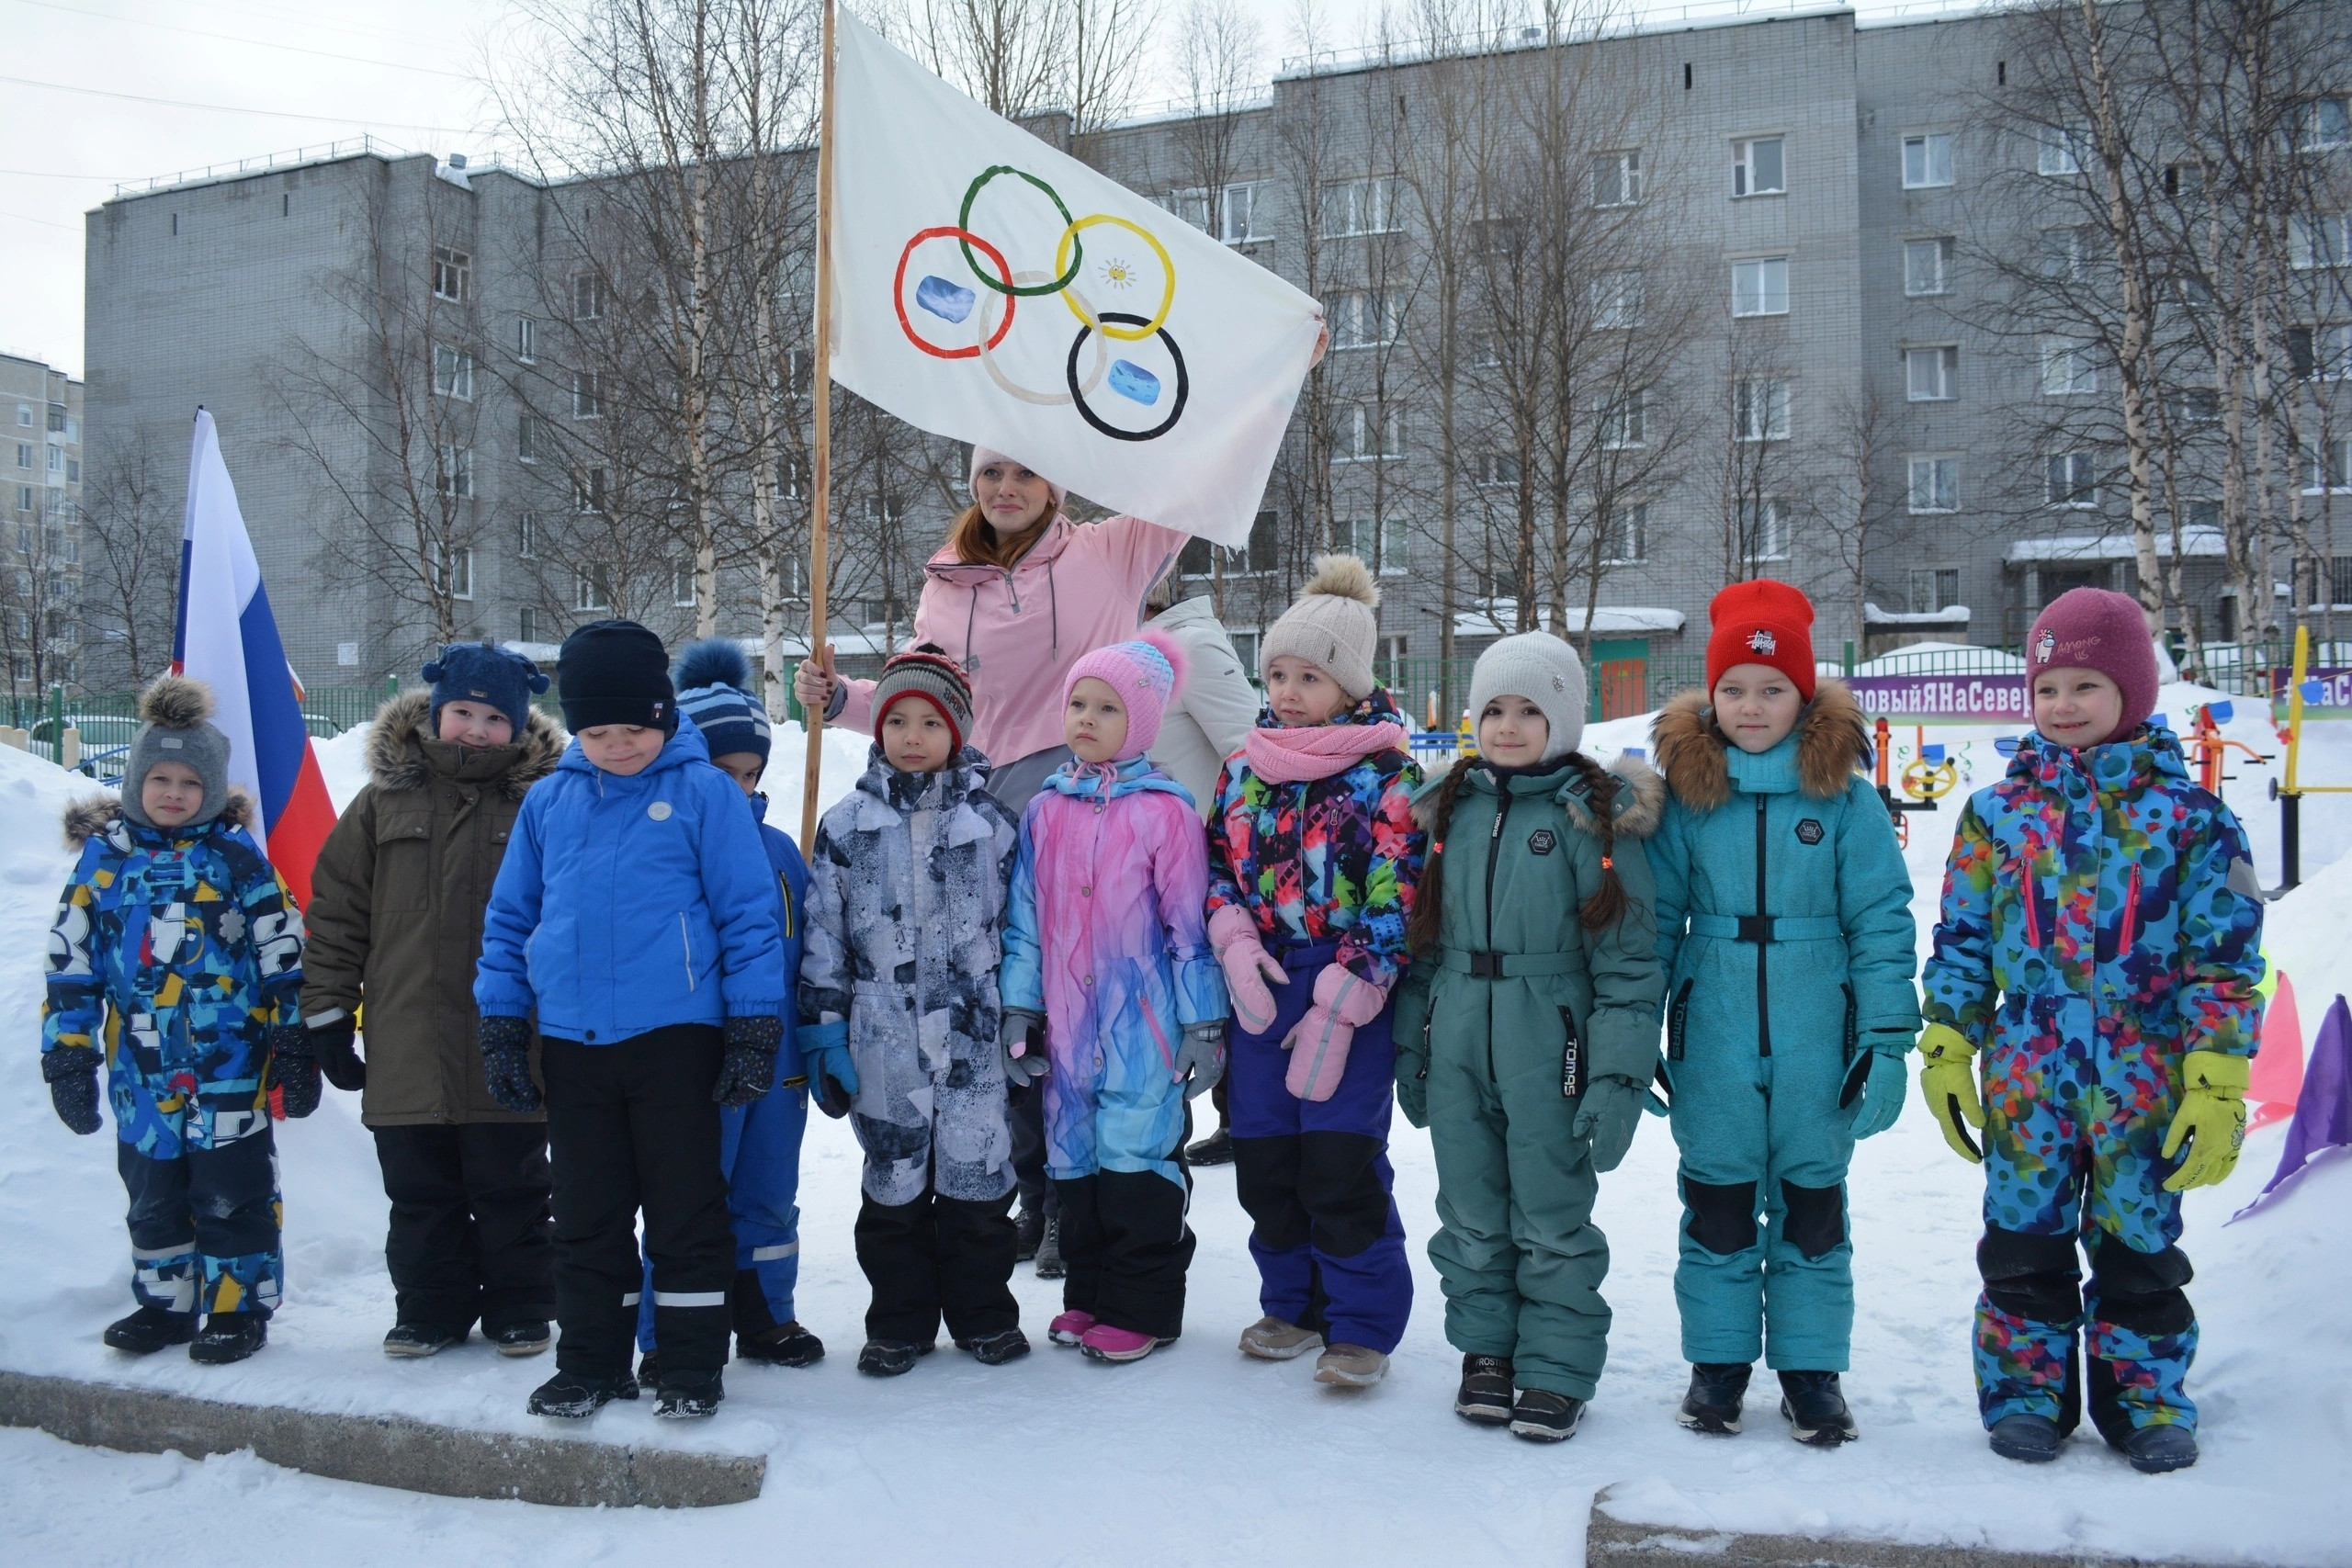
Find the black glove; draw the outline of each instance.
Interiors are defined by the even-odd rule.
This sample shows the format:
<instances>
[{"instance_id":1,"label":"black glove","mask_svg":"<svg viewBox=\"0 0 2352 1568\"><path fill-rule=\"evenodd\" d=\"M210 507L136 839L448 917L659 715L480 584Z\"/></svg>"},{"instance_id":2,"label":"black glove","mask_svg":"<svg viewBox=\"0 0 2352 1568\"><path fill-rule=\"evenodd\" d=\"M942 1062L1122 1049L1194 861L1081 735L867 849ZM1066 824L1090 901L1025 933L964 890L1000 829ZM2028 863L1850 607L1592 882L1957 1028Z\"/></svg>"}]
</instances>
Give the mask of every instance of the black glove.
<instances>
[{"instance_id":1,"label":"black glove","mask_svg":"<svg viewBox=\"0 0 2352 1568\"><path fill-rule=\"evenodd\" d=\"M282 1113L289 1119L305 1119L318 1109L322 1096L321 1065L311 1050L309 1029L299 1023L273 1025L268 1031L272 1084L279 1090Z\"/></svg>"},{"instance_id":2,"label":"black glove","mask_svg":"<svg viewBox=\"0 0 2352 1568\"><path fill-rule=\"evenodd\" d=\"M773 1015L729 1017L724 1028L725 1054L712 1099L724 1107L748 1106L768 1093L774 1086L775 1061L783 1036L782 1019Z\"/></svg>"},{"instance_id":3,"label":"black glove","mask_svg":"<svg viewBox=\"0 0 2352 1568\"><path fill-rule=\"evenodd\" d=\"M525 1113L540 1111L544 1101L531 1076L528 1050L533 1030L526 1018L485 1015L479 1021L478 1039L484 1063L487 1086L493 1100L507 1111Z\"/></svg>"},{"instance_id":4,"label":"black glove","mask_svg":"<svg viewBox=\"0 0 2352 1568\"><path fill-rule=\"evenodd\" d=\"M44 1053L41 1061L43 1077L49 1085L53 1106L61 1121L75 1134L87 1135L101 1130L96 1074L102 1059L96 1049L85 1046L58 1046Z\"/></svg>"},{"instance_id":5,"label":"black glove","mask_svg":"<svg viewBox=\"0 0 2352 1568\"><path fill-rule=\"evenodd\" d=\"M328 1082L341 1091L363 1090L366 1084L366 1064L354 1048L356 1031L356 1019L347 1012L328 1023L310 1026L311 1050L320 1063Z\"/></svg>"}]
</instances>

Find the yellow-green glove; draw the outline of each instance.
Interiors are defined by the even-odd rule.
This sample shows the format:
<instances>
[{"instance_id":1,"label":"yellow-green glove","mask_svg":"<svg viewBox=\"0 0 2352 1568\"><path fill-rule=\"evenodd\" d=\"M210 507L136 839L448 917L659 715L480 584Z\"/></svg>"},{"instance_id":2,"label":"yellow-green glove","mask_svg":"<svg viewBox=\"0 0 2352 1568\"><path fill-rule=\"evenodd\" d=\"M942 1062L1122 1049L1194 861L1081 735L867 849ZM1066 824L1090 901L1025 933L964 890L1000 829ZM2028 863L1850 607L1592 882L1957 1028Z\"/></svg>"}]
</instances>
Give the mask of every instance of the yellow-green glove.
<instances>
[{"instance_id":1,"label":"yellow-green glove","mask_svg":"<svg viewBox=\"0 0 2352 1568\"><path fill-rule=\"evenodd\" d=\"M2250 1075L2249 1058L2219 1052L2188 1052L2182 1063L2183 1099L2168 1128L2161 1156L2171 1160L2186 1140L2190 1142L2188 1156L2163 1184L2167 1192L2222 1183L2232 1174L2242 1148L2247 1115L2243 1098Z\"/></svg>"},{"instance_id":2,"label":"yellow-green glove","mask_svg":"<svg viewBox=\"0 0 2352 1568\"><path fill-rule=\"evenodd\" d=\"M1981 1130L1986 1122L1973 1060L1974 1048L1964 1035L1946 1024L1928 1024L1918 1041L1922 1059L1921 1089L1927 1107L1951 1149L1973 1164L1982 1162L1982 1152L1962 1128L1962 1122Z\"/></svg>"}]
</instances>

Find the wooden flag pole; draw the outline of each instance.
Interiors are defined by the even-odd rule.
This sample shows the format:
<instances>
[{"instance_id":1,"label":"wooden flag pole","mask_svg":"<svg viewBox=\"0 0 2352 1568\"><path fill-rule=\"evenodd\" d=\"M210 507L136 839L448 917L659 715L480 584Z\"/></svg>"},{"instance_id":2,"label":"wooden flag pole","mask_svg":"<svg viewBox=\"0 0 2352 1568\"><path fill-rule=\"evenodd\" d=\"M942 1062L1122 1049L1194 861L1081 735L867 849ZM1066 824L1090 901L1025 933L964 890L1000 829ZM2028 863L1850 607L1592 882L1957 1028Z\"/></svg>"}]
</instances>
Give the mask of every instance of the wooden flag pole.
<instances>
[{"instance_id":1,"label":"wooden flag pole","mask_svg":"<svg viewBox=\"0 0 2352 1568\"><path fill-rule=\"evenodd\" d=\"M831 674L831 663L826 657L828 606L831 401L830 359L832 295L831 241L833 205L835 0L824 0L821 15L820 104L819 130L813 391L813 438L808 656ZM820 707L804 714L806 749L800 840L804 854L813 854L822 760L824 714Z\"/></svg>"}]
</instances>

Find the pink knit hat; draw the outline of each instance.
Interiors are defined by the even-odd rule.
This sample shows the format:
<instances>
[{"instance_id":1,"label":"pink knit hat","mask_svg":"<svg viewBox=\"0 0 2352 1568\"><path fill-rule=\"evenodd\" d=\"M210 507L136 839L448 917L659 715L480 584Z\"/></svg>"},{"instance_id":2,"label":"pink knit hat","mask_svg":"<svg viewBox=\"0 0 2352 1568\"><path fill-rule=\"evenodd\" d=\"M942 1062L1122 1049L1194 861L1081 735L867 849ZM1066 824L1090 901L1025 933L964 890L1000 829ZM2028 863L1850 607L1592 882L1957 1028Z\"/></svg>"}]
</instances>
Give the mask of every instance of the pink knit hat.
<instances>
[{"instance_id":1,"label":"pink knit hat","mask_svg":"<svg viewBox=\"0 0 2352 1568\"><path fill-rule=\"evenodd\" d=\"M1091 677L1113 688L1127 709L1128 726L1125 742L1115 761L1125 761L1147 753L1159 736L1167 705L1183 684L1187 662L1178 645L1159 632L1146 630L1135 640L1108 645L1085 654L1073 665L1064 689L1065 705L1079 681Z\"/></svg>"},{"instance_id":2,"label":"pink knit hat","mask_svg":"<svg viewBox=\"0 0 2352 1568\"><path fill-rule=\"evenodd\" d=\"M1023 468L1031 468L1020 459L1001 452L975 445L972 450L967 478L967 487L976 493L981 469L991 464L1009 464ZM1064 506L1067 497L1067 488L1047 479L1052 508L1057 513Z\"/></svg>"},{"instance_id":3,"label":"pink knit hat","mask_svg":"<svg viewBox=\"0 0 2352 1568\"><path fill-rule=\"evenodd\" d=\"M2105 739L2111 741L2130 736L2154 711L2160 680L2147 619L2137 601L2126 594L2090 586L2067 590L2042 610L2032 626L2026 646L2030 680L2053 668L2085 668L2113 679L2122 695L2120 725Z\"/></svg>"}]
</instances>

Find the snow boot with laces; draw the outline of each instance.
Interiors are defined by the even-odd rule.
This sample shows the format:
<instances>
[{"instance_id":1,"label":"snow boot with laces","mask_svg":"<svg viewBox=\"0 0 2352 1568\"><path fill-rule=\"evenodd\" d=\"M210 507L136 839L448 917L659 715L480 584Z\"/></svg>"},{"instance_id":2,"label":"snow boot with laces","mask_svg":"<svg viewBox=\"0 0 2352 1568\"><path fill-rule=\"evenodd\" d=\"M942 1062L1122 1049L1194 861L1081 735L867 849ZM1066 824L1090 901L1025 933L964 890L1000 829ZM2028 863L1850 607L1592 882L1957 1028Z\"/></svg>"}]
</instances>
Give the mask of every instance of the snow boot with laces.
<instances>
[{"instance_id":1,"label":"snow boot with laces","mask_svg":"<svg viewBox=\"0 0 2352 1568\"><path fill-rule=\"evenodd\" d=\"M168 1347L188 1343L196 1335L198 1321L195 1313L175 1313L152 1305L142 1305L134 1312L107 1326L102 1340L107 1347L133 1355L147 1356Z\"/></svg>"},{"instance_id":2,"label":"snow boot with laces","mask_svg":"<svg viewBox=\"0 0 2352 1568\"><path fill-rule=\"evenodd\" d=\"M1527 1389L1520 1391L1510 1418L1510 1429L1513 1435L1531 1441L1558 1442L1575 1436L1587 1403L1583 1400L1547 1390Z\"/></svg>"},{"instance_id":3,"label":"snow boot with laces","mask_svg":"<svg viewBox=\"0 0 2352 1568\"><path fill-rule=\"evenodd\" d=\"M1839 1386L1839 1376L1837 1372L1781 1371L1778 1375L1782 1388L1781 1414L1790 1421L1793 1439L1811 1446L1834 1447L1855 1438L1859 1434Z\"/></svg>"},{"instance_id":4,"label":"snow boot with laces","mask_svg":"<svg viewBox=\"0 0 2352 1568\"><path fill-rule=\"evenodd\" d=\"M1036 1278L1043 1280L1066 1278L1067 1268L1060 1247L1058 1216L1047 1216L1045 1221L1041 1238L1035 1258Z\"/></svg>"},{"instance_id":5,"label":"snow boot with laces","mask_svg":"<svg viewBox=\"0 0 2352 1568\"><path fill-rule=\"evenodd\" d=\"M1743 1399L1753 1371L1749 1363L1694 1363L1689 1388L1678 1413L1678 1424L1691 1430L1714 1435L1732 1435L1740 1432Z\"/></svg>"},{"instance_id":6,"label":"snow boot with laces","mask_svg":"<svg viewBox=\"0 0 2352 1568\"><path fill-rule=\"evenodd\" d=\"M1512 1417L1514 1368L1510 1359L1470 1353L1464 1356L1462 1376L1453 1405L1455 1414L1474 1423L1489 1426L1507 1426Z\"/></svg>"}]
</instances>

